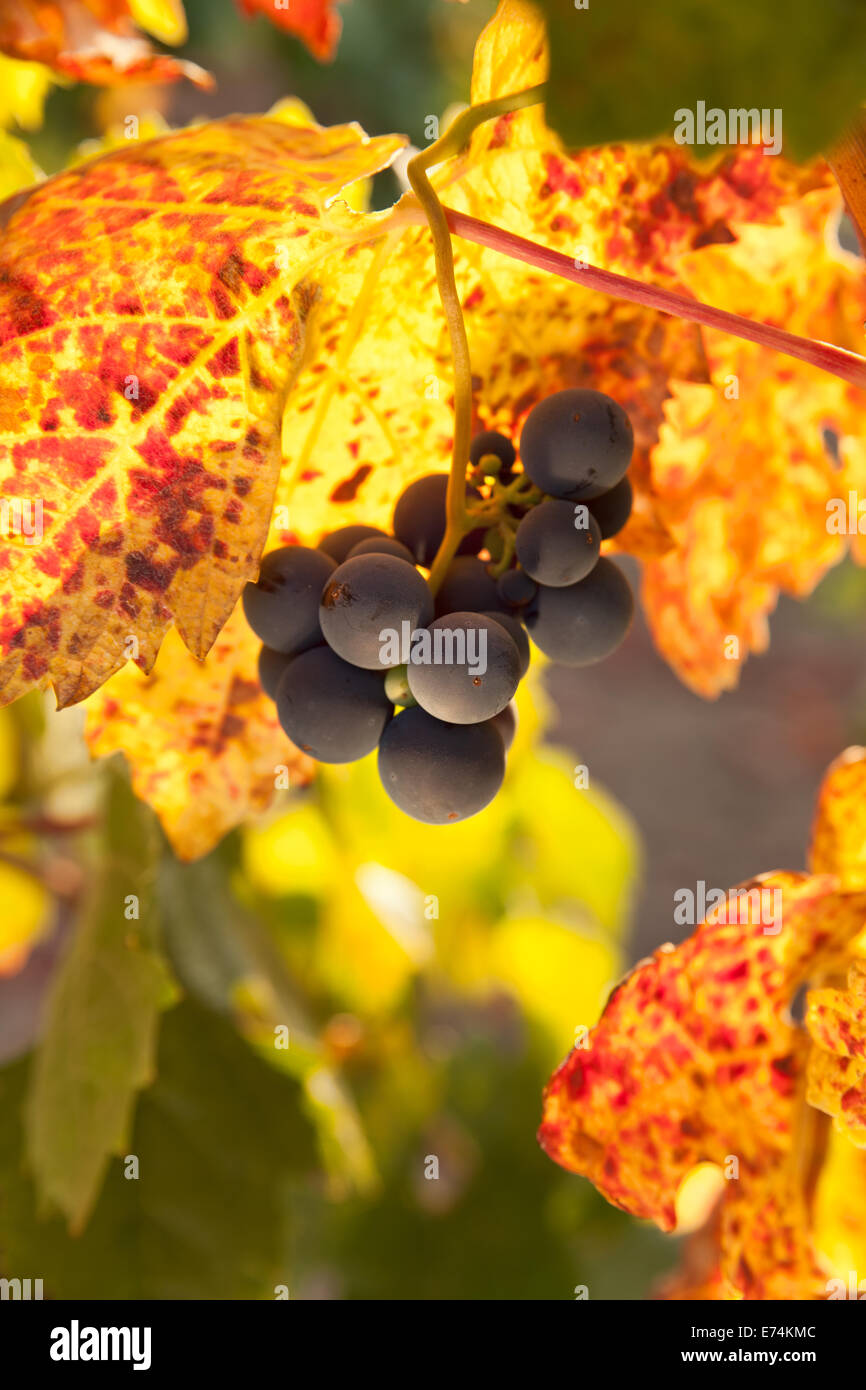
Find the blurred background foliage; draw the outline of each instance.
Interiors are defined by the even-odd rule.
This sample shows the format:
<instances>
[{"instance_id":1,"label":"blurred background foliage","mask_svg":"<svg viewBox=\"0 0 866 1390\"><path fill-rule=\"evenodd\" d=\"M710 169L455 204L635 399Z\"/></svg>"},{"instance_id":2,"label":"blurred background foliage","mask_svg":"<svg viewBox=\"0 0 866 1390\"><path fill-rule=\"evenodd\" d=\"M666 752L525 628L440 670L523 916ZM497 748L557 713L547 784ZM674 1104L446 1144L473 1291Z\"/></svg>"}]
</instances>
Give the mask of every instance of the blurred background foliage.
<instances>
[{"instance_id":1,"label":"blurred background foliage","mask_svg":"<svg viewBox=\"0 0 866 1390\"><path fill-rule=\"evenodd\" d=\"M380 791L373 758L347 768L332 768L194 865L175 861L149 812L131 797L121 763L90 766L81 751L75 711L56 716L34 696L0 715L8 838L0 841L4 894L0 1041L7 1064L0 1073L0 1264L7 1277L37 1268L50 1294L91 1297L271 1297L283 1285L297 1298L570 1298L585 1283L596 1297L638 1297L673 1254L672 1244L628 1220L544 1158L534 1139L542 1085L581 1027L591 1025L620 973L639 856L633 827L613 802L595 787L577 788L572 758L541 743L545 701L536 678L526 684L505 789L486 813L455 827L422 827L406 819ZM152 1067L137 1079L122 1064L131 1036L143 1038L149 1018L158 1030ZM174 986L141 999L143 952L161 961ZM120 1134L106 1128L105 1091L131 1098ZM32 1009L6 1010L19 985L32 994ZM128 921L124 906L130 891L139 894L140 916ZM68 754L57 764L58 724Z\"/></svg>"},{"instance_id":2,"label":"blurred background foliage","mask_svg":"<svg viewBox=\"0 0 866 1390\"><path fill-rule=\"evenodd\" d=\"M748 664L741 689L717 706L702 705L658 660L642 627L601 671L549 673L550 709L538 673L523 691L520 728L502 795L484 814L456 828L428 829L406 820L380 792L372 762L324 771L309 791L283 795L272 812L193 866L175 861L149 812L132 800L121 764L89 765L76 711L56 715L34 695L0 715L0 1275L43 1278L51 1296L249 1298L569 1299L585 1284L591 1298L643 1298L677 1258L677 1243L611 1209L590 1186L550 1164L534 1142L543 1084L634 956L672 936L672 890L700 878L724 886L778 865L800 866L817 779L828 760L862 730L866 698L857 641L866 604L865 573L847 565L829 577L809 606L782 603L769 660ZM214 95L179 86L105 91L56 84L41 69L0 60L0 174L14 190L39 168L52 173L133 112L146 120L141 132L235 111L260 111L296 93L323 123L357 119L369 132L402 131L423 144L425 119L466 98L474 39L494 9L494 0L350 0L336 63L323 67L264 21L244 22L228 0L189 0L189 55L218 75ZM606 782L631 809L648 842L642 855L633 823L599 785ZM394 175L382 174L373 193L378 206L396 197ZM574 786L577 759L591 761L590 789ZM140 897L139 918L124 915L127 891ZM810 677L828 672L833 701Z\"/></svg>"}]
</instances>

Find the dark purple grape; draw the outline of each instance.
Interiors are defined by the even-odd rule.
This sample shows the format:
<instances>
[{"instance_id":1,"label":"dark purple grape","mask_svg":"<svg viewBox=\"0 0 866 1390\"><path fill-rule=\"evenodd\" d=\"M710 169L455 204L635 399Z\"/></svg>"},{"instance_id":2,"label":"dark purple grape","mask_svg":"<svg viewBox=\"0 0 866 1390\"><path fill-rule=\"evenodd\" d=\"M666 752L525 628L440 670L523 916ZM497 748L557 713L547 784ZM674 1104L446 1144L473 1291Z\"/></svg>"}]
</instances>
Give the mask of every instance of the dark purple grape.
<instances>
[{"instance_id":1,"label":"dark purple grape","mask_svg":"<svg viewBox=\"0 0 866 1390\"><path fill-rule=\"evenodd\" d=\"M563 587L582 581L594 567L600 555L601 535L600 525L585 505L547 498L527 513L517 527L515 546L517 557L524 570L538 582L550 587Z\"/></svg>"},{"instance_id":2,"label":"dark purple grape","mask_svg":"<svg viewBox=\"0 0 866 1390\"><path fill-rule=\"evenodd\" d=\"M513 480L516 455L515 447L510 438L496 431L488 430L475 435L470 447L470 460L473 466L477 467L485 455L494 455L500 460L498 475L500 482L507 483Z\"/></svg>"},{"instance_id":3,"label":"dark purple grape","mask_svg":"<svg viewBox=\"0 0 866 1390\"><path fill-rule=\"evenodd\" d=\"M245 616L252 630L267 647L285 654L296 654L323 641L319 626L319 603L323 587L335 568L334 560L320 551L298 546L288 546L269 552L262 561L258 580L245 586L242 599Z\"/></svg>"},{"instance_id":4,"label":"dark purple grape","mask_svg":"<svg viewBox=\"0 0 866 1390\"><path fill-rule=\"evenodd\" d=\"M586 500L611 489L623 477L630 463L633 449L633 432L628 415L616 401L601 392L583 389L569 389L551 395L532 408L522 430L520 446L524 469L543 492L559 498Z\"/></svg>"},{"instance_id":5,"label":"dark purple grape","mask_svg":"<svg viewBox=\"0 0 866 1390\"><path fill-rule=\"evenodd\" d=\"M324 536L317 548L332 557L337 565L341 563L348 557L350 551L359 543L365 539L376 537L384 537L386 533L379 528L367 525L353 524L338 529Z\"/></svg>"},{"instance_id":6,"label":"dark purple grape","mask_svg":"<svg viewBox=\"0 0 866 1390\"><path fill-rule=\"evenodd\" d=\"M582 666L602 660L618 647L628 632L633 616L633 596L627 579L612 561L603 556L588 577L577 584L562 588L539 587L538 595L524 618L532 640L547 656L565 665Z\"/></svg>"},{"instance_id":7,"label":"dark purple grape","mask_svg":"<svg viewBox=\"0 0 866 1390\"><path fill-rule=\"evenodd\" d=\"M538 586L536 582L520 568L513 568L504 572L497 580L497 589L500 600L508 608L521 608L532 602L536 595Z\"/></svg>"},{"instance_id":8,"label":"dark purple grape","mask_svg":"<svg viewBox=\"0 0 866 1390\"><path fill-rule=\"evenodd\" d=\"M402 640L404 622L409 633L426 627L433 617L433 599L427 582L419 572L402 560L388 554L367 554L348 559L333 572L322 593L319 616L322 633L330 647L345 660L357 666L380 671L399 663L388 655L389 648Z\"/></svg>"},{"instance_id":9,"label":"dark purple grape","mask_svg":"<svg viewBox=\"0 0 866 1390\"><path fill-rule=\"evenodd\" d=\"M292 659L280 679L276 694L277 715L283 730L300 749L320 761L328 763L351 762L363 757L375 748L393 712L393 706L385 695L383 674L361 669L342 660L327 646L319 646Z\"/></svg>"},{"instance_id":10,"label":"dark purple grape","mask_svg":"<svg viewBox=\"0 0 866 1390\"><path fill-rule=\"evenodd\" d=\"M517 649L520 662L520 680L524 677L529 668L531 657L529 640L523 624L516 615L499 611L489 611L481 615L498 623L509 633Z\"/></svg>"},{"instance_id":11,"label":"dark purple grape","mask_svg":"<svg viewBox=\"0 0 866 1390\"><path fill-rule=\"evenodd\" d=\"M599 523L603 540L614 536L624 527L631 513L633 497L632 488L628 477L624 477L614 488L587 503L590 511Z\"/></svg>"},{"instance_id":12,"label":"dark purple grape","mask_svg":"<svg viewBox=\"0 0 866 1390\"><path fill-rule=\"evenodd\" d=\"M489 575L485 563L473 556L458 556L451 564L444 577L436 597L436 615L440 616L452 612L478 612L502 608L495 580Z\"/></svg>"},{"instance_id":13,"label":"dark purple grape","mask_svg":"<svg viewBox=\"0 0 866 1390\"><path fill-rule=\"evenodd\" d=\"M347 558L352 558L364 554L388 554L408 562L414 566L415 560L408 548L395 538L385 536L381 537L368 537L352 548Z\"/></svg>"},{"instance_id":14,"label":"dark purple grape","mask_svg":"<svg viewBox=\"0 0 866 1390\"><path fill-rule=\"evenodd\" d=\"M479 723L492 717L507 705L516 692L520 678L520 657L516 644L503 625L484 615L471 612L456 612L437 618L427 629L428 639L414 641L406 676L411 694L420 706L436 718L455 724Z\"/></svg>"},{"instance_id":15,"label":"dark purple grape","mask_svg":"<svg viewBox=\"0 0 866 1390\"><path fill-rule=\"evenodd\" d=\"M491 719L490 724L496 729L503 741L505 752L509 751L515 736L518 722L516 708L513 702Z\"/></svg>"},{"instance_id":16,"label":"dark purple grape","mask_svg":"<svg viewBox=\"0 0 866 1390\"><path fill-rule=\"evenodd\" d=\"M436 719L418 706L397 713L387 726L379 744L378 769L384 790L397 806L414 819L430 824L450 824L476 814L493 800L502 783L505 769L505 751L502 737L491 721L477 725L454 725Z\"/></svg>"},{"instance_id":17,"label":"dark purple grape","mask_svg":"<svg viewBox=\"0 0 866 1390\"><path fill-rule=\"evenodd\" d=\"M417 563L429 568L433 562L443 539L446 527L446 499L449 475L444 473L426 475L410 484L397 501L393 519L393 530L395 535L413 554ZM459 555L476 554L483 544L484 528L473 531L463 538L458 551ZM476 488L466 486L467 501L476 501L481 498Z\"/></svg>"},{"instance_id":18,"label":"dark purple grape","mask_svg":"<svg viewBox=\"0 0 866 1390\"><path fill-rule=\"evenodd\" d=\"M258 661L258 673L260 683L265 694L273 701L276 697L276 687L285 669L293 657L264 646L260 650Z\"/></svg>"}]
</instances>

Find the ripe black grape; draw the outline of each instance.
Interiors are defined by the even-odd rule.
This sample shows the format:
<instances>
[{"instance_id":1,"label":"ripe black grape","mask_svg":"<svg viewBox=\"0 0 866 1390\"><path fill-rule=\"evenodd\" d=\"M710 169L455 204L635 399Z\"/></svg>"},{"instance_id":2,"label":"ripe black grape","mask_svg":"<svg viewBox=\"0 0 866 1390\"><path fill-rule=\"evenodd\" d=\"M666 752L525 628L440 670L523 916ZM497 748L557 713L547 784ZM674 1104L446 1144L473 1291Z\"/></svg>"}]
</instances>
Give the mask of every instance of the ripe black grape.
<instances>
[{"instance_id":1,"label":"ripe black grape","mask_svg":"<svg viewBox=\"0 0 866 1390\"><path fill-rule=\"evenodd\" d=\"M319 602L323 586L336 568L333 558L320 551L298 546L287 546L271 552L263 558L257 582L246 584L243 593L243 609L250 627L266 646L285 654L296 654L322 641L319 623Z\"/></svg>"},{"instance_id":2,"label":"ripe black grape","mask_svg":"<svg viewBox=\"0 0 866 1390\"><path fill-rule=\"evenodd\" d=\"M613 488L627 471L633 451L633 432L628 415L616 401L601 392L583 389L569 389L553 394L532 407L522 431L520 445L524 469L542 491L556 497L585 501Z\"/></svg>"},{"instance_id":3,"label":"ripe black grape","mask_svg":"<svg viewBox=\"0 0 866 1390\"><path fill-rule=\"evenodd\" d=\"M521 608L533 600L537 592L538 584L520 568L513 568L505 571L497 580L497 589L500 600L508 608Z\"/></svg>"},{"instance_id":4,"label":"ripe black grape","mask_svg":"<svg viewBox=\"0 0 866 1390\"><path fill-rule=\"evenodd\" d=\"M475 556L458 556L451 564L444 577L436 597L436 609L437 617L452 612L478 612L503 608L498 592L496 581L490 576L484 563Z\"/></svg>"},{"instance_id":5,"label":"ripe black grape","mask_svg":"<svg viewBox=\"0 0 866 1390\"><path fill-rule=\"evenodd\" d=\"M365 538L351 549L347 558L352 558L364 554L388 554L408 562L414 566L415 561L413 556L406 546L394 538L386 536L378 537Z\"/></svg>"},{"instance_id":6,"label":"ripe black grape","mask_svg":"<svg viewBox=\"0 0 866 1390\"><path fill-rule=\"evenodd\" d=\"M604 659L622 642L630 626L633 614L633 596L627 579L612 561L603 557L588 576L579 583L563 588L540 587L535 600L526 614L525 620L532 640L547 656L566 665L583 666Z\"/></svg>"},{"instance_id":7,"label":"ripe black grape","mask_svg":"<svg viewBox=\"0 0 866 1390\"><path fill-rule=\"evenodd\" d=\"M395 535L413 554L417 563L429 568L432 564L444 536L446 527L446 499L449 474L440 473L427 475L413 482L398 499L393 518L393 530ZM484 529L477 529L464 536L457 554L476 554L483 544ZM468 501L477 501L480 495L476 489L467 486L466 493Z\"/></svg>"},{"instance_id":8,"label":"ripe black grape","mask_svg":"<svg viewBox=\"0 0 866 1390\"><path fill-rule=\"evenodd\" d=\"M632 488L628 477L624 477L616 486L588 503L589 510L599 523L603 540L614 536L624 527L631 513L633 497Z\"/></svg>"},{"instance_id":9,"label":"ripe black grape","mask_svg":"<svg viewBox=\"0 0 866 1390\"><path fill-rule=\"evenodd\" d=\"M499 611L489 611L481 615L496 622L508 632L517 648L520 664L520 680L524 677L529 668L531 657L529 640L523 624L517 616Z\"/></svg>"},{"instance_id":10,"label":"ripe black grape","mask_svg":"<svg viewBox=\"0 0 866 1390\"><path fill-rule=\"evenodd\" d=\"M455 724L475 724L491 718L508 704L516 692L520 678L520 657L516 644L504 626L484 615L470 612L455 612L436 619L427 630L430 635L428 649L417 653L414 644L407 675L409 688L418 705L437 718Z\"/></svg>"},{"instance_id":11,"label":"ripe black grape","mask_svg":"<svg viewBox=\"0 0 866 1390\"><path fill-rule=\"evenodd\" d=\"M496 431L488 430L475 435L470 447L470 460L473 466L477 467L485 455L495 455L500 461L498 476L501 482L506 483L511 482L514 476L513 468L516 457L515 445L508 437Z\"/></svg>"},{"instance_id":12,"label":"ripe black grape","mask_svg":"<svg viewBox=\"0 0 866 1390\"><path fill-rule=\"evenodd\" d=\"M515 737L517 726L517 715L515 706L513 702L491 719L490 724L497 730L503 741L505 752L509 751Z\"/></svg>"},{"instance_id":13,"label":"ripe black grape","mask_svg":"<svg viewBox=\"0 0 866 1390\"><path fill-rule=\"evenodd\" d=\"M304 653L290 661L278 684L276 695L277 713L282 729L298 747L320 761L328 763L352 762L371 752L378 742L393 712L393 707L385 694L384 675L352 665L340 659L328 646L320 646Z\"/></svg>"},{"instance_id":14,"label":"ripe black grape","mask_svg":"<svg viewBox=\"0 0 866 1390\"><path fill-rule=\"evenodd\" d=\"M348 559L333 572L322 593L319 614L321 629L327 643L340 657L356 666L374 670L382 670L397 663L383 654L384 646L395 633L398 640L403 632L402 623L408 623L410 632L427 626L433 616L433 599L426 581L420 573L402 560L388 554L367 554Z\"/></svg>"},{"instance_id":15,"label":"ripe black grape","mask_svg":"<svg viewBox=\"0 0 866 1390\"><path fill-rule=\"evenodd\" d=\"M385 791L400 809L417 820L432 824L449 824L474 815L490 803L501 786L505 769L505 751L502 737L491 722L471 726L450 724L434 718L418 706L397 713L389 723L380 741L378 762L379 774Z\"/></svg>"},{"instance_id":16,"label":"ripe black grape","mask_svg":"<svg viewBox=\"0 0 866 1390\"><path fill-rule=\"evenodd\" d=\"M585 578L595 566L600 555L601 530L598 522L585 505L551 499L546 499L526 513L517 528L515 546L517 557L524 570L540 583L552 587L564 587L578 582Z\"/></svg>"},{"instance_id":17,"label":"ripe black grape","mask_svg":"<svg viewBox=\"0 0 866 1390\"><path fill-rule=\"evenodd\" d=\"M319 549L333 558L336 564L342 563L348 556L350 551L359 543L365 539L375 537L383 538L387 534L379 528L367 525L353 524L338 529L322 538L318 545Z\"/></svg>"},{"instance_id":18,"label":"ripe black grape","mask_svg":"<svg viewBox=\"0 0 866 1390\"><path fill-rule=\"evenodd\" d=\"M271 700L275 700L277 684L288 664L293 658L283 653L277 652L263 645L260 652L258 660L258 670L259 680L264 692Z\"/></svg>"}]
</instances>

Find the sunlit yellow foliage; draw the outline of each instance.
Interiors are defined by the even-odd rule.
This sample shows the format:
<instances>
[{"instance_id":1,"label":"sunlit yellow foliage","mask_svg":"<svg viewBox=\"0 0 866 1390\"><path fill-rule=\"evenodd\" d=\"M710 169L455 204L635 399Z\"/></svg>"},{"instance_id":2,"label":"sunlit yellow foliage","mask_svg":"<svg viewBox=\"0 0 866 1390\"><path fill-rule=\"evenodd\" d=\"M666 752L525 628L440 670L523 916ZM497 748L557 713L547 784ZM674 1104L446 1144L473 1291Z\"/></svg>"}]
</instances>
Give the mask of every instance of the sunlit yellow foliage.
<instances>
[{"instance_id":1,"label":"sunlit yellow foliage","mask_svg":"<svg viewBox=\"0 0 866 1390\"><path fill-rule=\"evenodd\" d=\"M51 71L42 64L16 60L0 53L0 126L9 126L14 123L27 130L37 129L42 123L45 99L54 81Z\"/></svg>"},{"instance_id":2,"label":"sunlit yellow foliage","mask_svg":"<svg viewBox=\"0 0 866 1390\"><path fill-rule=\"evenodd\" d=\"M35 872L35 836L6 831L0 839L0 976L15 973L25 962L34 944L47 924L50 902L49 894ZM10 711L3 709L0 713L0 802L5 802L14 790L21 769L20 732ZM0 829L11 817L11 807L0 806ZM33 871L24 867L31 861L34 865Z\"/></svg>"},{"instance_id":3,"label":"sunlit yellow foliage","mask_svg":"<svg viewBox=\"0 0 866 1390\"><path fill-rule=\"evenodd\" d=\"M559 753L539 747L540 722L531 681L520 691L520 725L502 792L483 813L450 827L425 826L409 819L387 798L378 781L374 755L352 766L322 768L314 792L244 833L244 867L255 890L273 898L307 893L320 899L320 917L308 969L342 1007L368 1017L397 1008L417 976L438 976L477 1000L499 989L513 993L546 1038L550 1056L573 1039L575 1028L594 1022L621 968L619 941L629 911L636 856L633 835L624 815L602 793L575 788L568 761Z\"/></svg>"}]
</instances>

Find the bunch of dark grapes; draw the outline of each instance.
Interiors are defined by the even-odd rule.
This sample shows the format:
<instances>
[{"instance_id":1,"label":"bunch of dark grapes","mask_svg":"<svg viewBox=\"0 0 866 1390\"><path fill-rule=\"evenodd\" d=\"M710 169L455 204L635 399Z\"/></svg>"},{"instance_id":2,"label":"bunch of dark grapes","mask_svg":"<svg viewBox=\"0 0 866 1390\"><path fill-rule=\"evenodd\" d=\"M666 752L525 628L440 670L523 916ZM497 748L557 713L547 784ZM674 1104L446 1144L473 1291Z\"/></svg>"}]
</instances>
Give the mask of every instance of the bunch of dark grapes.
<instances>
[{"instance_id":1,"label":"bunch of dark grapes","mask_svg":"<svg viewBox=\"0 0 866 1390\"><path fill-rule=\"evenodd\" d=\"M615 563L600 556L600 543L620 531L631 510L631 490L626 475L634 443L628 417L616 402L596 391L567 389L540 402L528 415L520 441L521 472L512 440L491 430L475 436L470 453L466 505L499 520L468 532L434 595L423 572L432 565L446 532L447 474L429 474L410 485L396 502L392 536L371 526L346 526L322 539L317 549L288 546L265 556L257 583L246 585L243 600L247 621L263 643L258 667L262 688L275 701L281 726L296 745L322 762L352 762L378 748L379 776L388 795L407 814L427 823L446 824L476 814L494 798L504 778L506 755L517 729L513 698L530 662L529 636L551 658L576 667L603 659L623 641L634 611L630 587Z\"/></svg>"}]
</instances>

